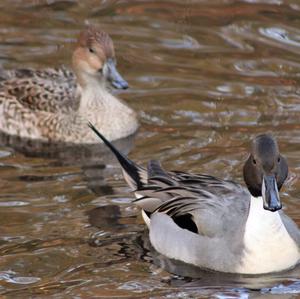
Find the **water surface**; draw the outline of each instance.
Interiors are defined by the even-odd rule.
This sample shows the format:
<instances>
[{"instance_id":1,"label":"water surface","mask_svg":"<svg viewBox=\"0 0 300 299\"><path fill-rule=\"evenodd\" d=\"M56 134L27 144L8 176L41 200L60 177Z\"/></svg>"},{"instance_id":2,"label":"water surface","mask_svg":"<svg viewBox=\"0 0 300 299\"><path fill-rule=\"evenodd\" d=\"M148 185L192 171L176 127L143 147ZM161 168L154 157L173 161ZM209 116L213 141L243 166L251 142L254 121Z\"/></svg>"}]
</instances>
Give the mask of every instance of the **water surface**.
<instances>
[{"instance_id":1,"label":"water surface","mask_svg":"<svg viewBox=\"0 0 300 299\"><path fill-rule=\"evenodd\" d=\"M300 225L300 133L300 83L300 5L298 0L233 1L229 0L201 1L113 1L1 0L0 5L0 68L32 67L41 68L61 64L70 65L71 53L78 33L86 23L97 24L111 35L115 43L119 69L130 85L130 90L118 94L139 113L141 125L138 135L116 144L125 152L130 152L130 157L142 164L151 159L160 159L165 168L207 173L242 182L242 169L250 139L258 133L271 132L277 137L282 153L289 159L290 175L282 193L286 212ZM244 277L196 271L163 259L149 248L139 210L130 203L131 198L116 162L101 146L77 148L41 148L33 143L8 142L4 137L0 150L0 294L4 296L35 297L49 296L57 298L113 297L118 298L267 298L271 297L286 298L298 297L300 292L299 268L292 272L262 277Z\"/></svg>"}]
</instances>

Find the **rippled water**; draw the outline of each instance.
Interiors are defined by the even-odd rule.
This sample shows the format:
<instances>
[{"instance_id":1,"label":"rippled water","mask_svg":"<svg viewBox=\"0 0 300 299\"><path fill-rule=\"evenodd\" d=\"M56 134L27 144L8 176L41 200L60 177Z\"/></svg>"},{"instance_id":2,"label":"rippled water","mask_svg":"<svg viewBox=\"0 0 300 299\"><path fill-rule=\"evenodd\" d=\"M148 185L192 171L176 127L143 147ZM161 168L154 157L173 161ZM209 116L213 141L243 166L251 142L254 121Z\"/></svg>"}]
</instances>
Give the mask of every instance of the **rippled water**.
<instances>
[{"instance_id":1,"label":"rippled water","mask_svg":"<svg viewBox=\"0 0 300 299\"><path fill-rule=\"evenodd\" d=\"M70 63L70 55L77 35L86 22L99 25L114 38L120 70L132 88L120 94L139 114L141 125L138 135L116 144L138 163L146 163L150 158L161 160L166 168L208 173L242 182L241 170L249 140L258 133L270 131L278 138L280 146L290 165L290 177L282 193L287 213L300 224L300 179L300 103L300 55L300 4L298 0L198 1L111 1L1 0L0 5L0 68L41 67ZM219 273L204 273L164 259L149 248L143 222L136 207L130 204L131 196L123 180L117 162L100 146L79 148L41 148L33 143L22 144L17 140L8 143L4 138L0 150L0 295L27 297L53 296L57 298L75 297L80 298L96 297L135 298L189 298L193 297L240 298L297 297L300 292L300 270L296 269L290 273L258 277L231 276ZM177 276L166 271L175 272Z\"/></svg>"}]
</instances>

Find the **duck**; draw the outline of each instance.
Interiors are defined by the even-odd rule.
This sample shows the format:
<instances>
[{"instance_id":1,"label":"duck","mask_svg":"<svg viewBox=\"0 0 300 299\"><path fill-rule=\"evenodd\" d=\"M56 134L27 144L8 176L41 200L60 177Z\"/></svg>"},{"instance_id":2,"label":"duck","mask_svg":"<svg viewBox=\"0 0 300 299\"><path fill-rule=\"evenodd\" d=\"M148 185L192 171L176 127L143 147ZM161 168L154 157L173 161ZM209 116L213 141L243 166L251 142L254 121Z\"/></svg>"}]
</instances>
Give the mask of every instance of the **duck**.
<instances>
[{"instance_id":1,"label":"duck","mask_svg":"<svg viewBox=\"0 0 300 299\"><path fill-rule=\"evenodd\" d=\"M39 70L31 69L1 70L0 75L0 131L5 134L23 138L51 142L80 144L85 143L96 143L100 141L87 128L88 120L93 121L107 136L110 141L123 138L133 134L138 128L137 113L110 92L110 86L119 89L128 89L128 84L117 70L114 46L111 37L105 32L94 26L88 26L79 35L72 57L72 70L63 66L56 68L48 68Z\"/></svg>"},{"instance_id":2,"label":"duck","mask_svg":"<svg viewBox=\"0 0 300 299\"><path fill-rule=\"evenodd\" d=\"M112 152L119 162L126 182L134 193L136 198L133 202L141 208L143 218L149 230L150 243L158 253L168 258L190 264L201 269L228 273L254 275L281 272L295 267L299 262L300 231L295 222L283 212L279 192L288 175L288 167L286 159L281 155L277 142L271 134L261 134L255 137L251 142L249 155L243 167L243 174L246 187L229 180L221 179L205 174L197 174L180 171L165 171L157 160L150 160L146 168L136 164L118 150L90 123L90 127Z\"/></svg>"}]
</instances>

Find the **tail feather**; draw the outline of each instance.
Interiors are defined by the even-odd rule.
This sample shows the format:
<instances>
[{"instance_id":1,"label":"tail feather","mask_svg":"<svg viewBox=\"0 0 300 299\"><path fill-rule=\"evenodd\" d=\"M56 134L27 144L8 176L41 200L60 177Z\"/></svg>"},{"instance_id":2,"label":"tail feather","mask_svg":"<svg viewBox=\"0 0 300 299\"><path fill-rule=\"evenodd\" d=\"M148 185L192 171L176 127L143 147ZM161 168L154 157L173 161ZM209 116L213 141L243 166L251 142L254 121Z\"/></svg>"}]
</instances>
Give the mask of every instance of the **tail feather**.
<instances>
[{"instance_id":1,"label":"tail feather","mask_svg":"<svg viewBox=\"0 0 300 299\"><path fill-rule=\"evenodd\" d=\"M145 170L141 167L136 164L123 154L110 142L96 129L94 125L89 122L88 125L95 133L104 143L113 153L119 162L122 168L123 174L126 181L132 189L138 190L139 189L143 187L143 183L147 183L142 181L146 180L145 175Z\"/></svg>"},{"instance_id":2,"label":"tail feather","mask_svg":"<svg viewBox=\"0 0 300 299\"><path fill-rule=\"evenodd\" d=\"M166 177L169 178L169 176L165 170L162 167L159 161L155 160L150 160L147 167L148 173L148 174L150 178L158 176L162 177Z\"/></svg>"}]
</instances>

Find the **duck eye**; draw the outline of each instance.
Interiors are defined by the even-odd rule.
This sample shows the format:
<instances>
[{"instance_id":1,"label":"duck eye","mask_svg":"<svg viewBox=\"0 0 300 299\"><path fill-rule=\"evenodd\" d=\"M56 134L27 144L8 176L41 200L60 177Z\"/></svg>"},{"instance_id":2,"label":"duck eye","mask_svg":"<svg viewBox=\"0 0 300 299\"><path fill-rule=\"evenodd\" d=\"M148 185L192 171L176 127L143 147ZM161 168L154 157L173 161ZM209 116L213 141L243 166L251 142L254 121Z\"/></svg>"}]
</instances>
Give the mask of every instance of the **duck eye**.
<instances>
[{"instance_id":1,"label":"duck eye","mask_svg":"<svg viewBox=\"0 0 300 299\"><path fill-rule=\"evenodd\" d=\"M279 164L281 160L279 156L277 160L278 162Z\"/></svg>"},{"instance_id":2,"label":"duck eye","mask_svg":"<svg viewBox=\"0 0 300 299\"><path fill-rule=\"evenodd\" d=\"M89 52L91 53L95 53L93 49L91 48L89 48Z\"/></svg>"},{"instance_id":3,"label":"duck eye","mask_svg":"<svg viewBox=\"0 0 300 299\"><path fill-rule=\"evenodd\" d=\"M252 160L253 164L256 164L256 160L254 159Z\"/></svg>"}]
</instances>

